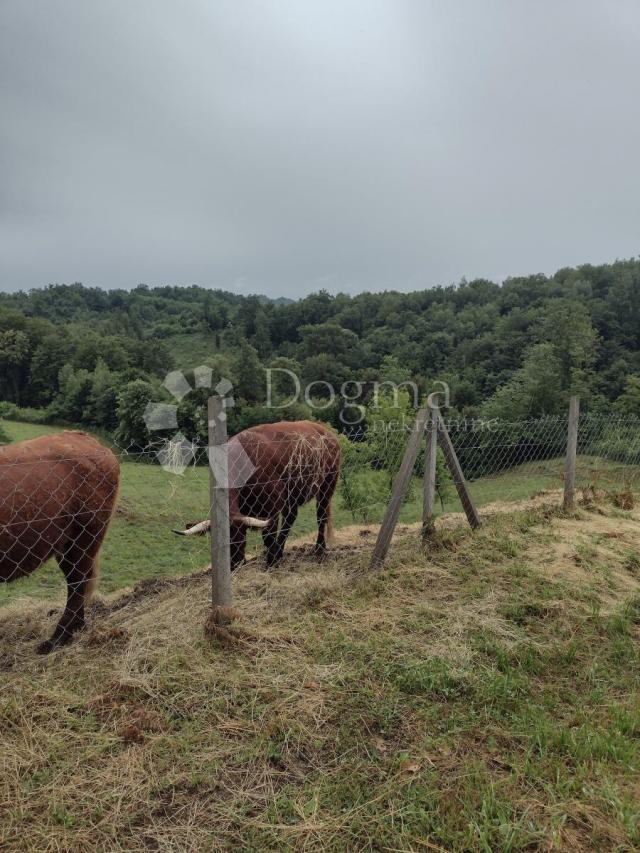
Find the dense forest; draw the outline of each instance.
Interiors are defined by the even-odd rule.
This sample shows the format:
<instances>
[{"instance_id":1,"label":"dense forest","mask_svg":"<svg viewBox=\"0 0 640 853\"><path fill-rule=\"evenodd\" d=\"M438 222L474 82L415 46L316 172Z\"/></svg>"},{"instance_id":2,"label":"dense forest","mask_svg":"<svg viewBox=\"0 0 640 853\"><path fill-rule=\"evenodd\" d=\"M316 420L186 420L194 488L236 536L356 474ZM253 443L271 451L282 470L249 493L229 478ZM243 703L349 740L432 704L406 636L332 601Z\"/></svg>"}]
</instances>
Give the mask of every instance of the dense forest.
<instances>
[{"instance_id":1,"label":"dense forest","mask_svg":"<svg viewBox=\"0 0 640 853\"><path fill-rule=\"evenodd\" d=\"M195 387L193 369L203 364L212 368L213 385L223 376L233 382L235 403L229 425L234 432L256 422L313 415L340 427L345 403L340 393L332 401L325 383L366 405L375 381L413 379L424 394L439 380L449 384L451 409L456 414L517 419L565 411L569 393L579 392L588 411L640 415L640 259L562 269L550 278L541 274L508 279L501 285L481 279L409 293L389 292L334 296L321 291L294 302L193 287L137 287L130 291L87 288L80 284L60 285L0 296L0 415L39 421L78 424L113 435L119 442L145 444L149 437L142 415L149 401L175 402L162 384L167 372L181 369ZM312 410L302 397L286 409L267 408L265 367L283 367L299 376L303 386L315 381L309 400L320 407ZM209 389L197 388L179 402L179 425L186 434L203 433L202 405ZM288 373L274 373L275 400L288 398L293 389ZM357 380L362 386L342 385Z\"/></svg>"}]
</instances>

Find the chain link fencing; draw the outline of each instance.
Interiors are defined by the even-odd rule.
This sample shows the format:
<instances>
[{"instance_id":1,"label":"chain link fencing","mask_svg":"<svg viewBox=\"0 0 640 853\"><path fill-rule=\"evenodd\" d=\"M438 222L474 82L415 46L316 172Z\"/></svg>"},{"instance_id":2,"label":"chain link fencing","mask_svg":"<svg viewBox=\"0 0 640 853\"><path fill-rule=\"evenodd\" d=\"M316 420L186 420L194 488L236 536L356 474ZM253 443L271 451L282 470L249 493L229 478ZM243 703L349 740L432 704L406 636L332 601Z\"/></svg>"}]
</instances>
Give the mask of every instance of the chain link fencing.
<instances>
[{"instance_id":1,"label":"chain link fencing","mask_svg":"<svg viewBox=\"0 0 640 853\"><path fill-rule=\"evenodd\" d=\"M509 503L529 499L542 492L560 492L563 488L568 425L567 417L560 416L511 422L444 417L444 422L465 477L471 495L478 508L497 502ZM410 425L393 425L374 434L363 429L352 433L343 461L338 501L351 517L353 523L375 523L381 520L390 496L394 477L405 451ZM576 471L576 489L597 489L614 493L637 490L640 482L640 419L582 415L579 420ZM421 479L424 468L424 446L415 463L412 482L404 502L400 521L413 522L420 520L422 509ZM439 451L435 486L441 511L460 511L461 507L451 476Z\"/></svg>"},{"instance_id":2,"label":"chain link fencing","mask_svg":"<svg viewBox=\"0 0 640 853\"><path fill-rule=\"evenodd\" d=\"M80 433L62 433L0 449L0 605L22 596L60 600L60 573L51 559L55 557L67 581L67 603L50 640L40 646L43 652L68 639L84 623L84 612L97 571L98 557L102 564L100 592L109 593L145 580L166 578L204 571L211 557L206 532L210 505L209 448L183 440L157 441L147 446L105 449L91 438L86 448ZM247 554L262 553L268 565L278 564L288 537L321 556L332 525L339 529L380 524L385 512L406 447L412 424L396 422L349 430L349 434L280 432L267 425L247 443L236 437L229 440L229 474L232 565L239 566ZM522 501L544 492L560 504L567 442L566 416L512 422L445 418L445 423L476 507ZM576 489L606 491L621 499L637 490L640 479L640 419L582 415L579 420ZM420 523L422 516L422 485L426 441L422 445L400 516L401 524ZM440 512L460 511L461 507L451 477L438 450L436 489ZM172 529L193 534L177 540Z\"/></svg>"}]
</instances>

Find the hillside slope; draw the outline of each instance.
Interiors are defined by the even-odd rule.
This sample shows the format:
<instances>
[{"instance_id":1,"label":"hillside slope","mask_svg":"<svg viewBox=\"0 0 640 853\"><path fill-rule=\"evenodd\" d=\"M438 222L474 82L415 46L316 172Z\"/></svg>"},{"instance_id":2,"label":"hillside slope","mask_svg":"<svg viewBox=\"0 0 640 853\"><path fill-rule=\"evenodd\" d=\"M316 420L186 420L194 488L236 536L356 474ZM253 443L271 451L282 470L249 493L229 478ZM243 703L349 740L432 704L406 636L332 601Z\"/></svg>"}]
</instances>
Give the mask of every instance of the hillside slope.
<instances>
[{"instance_id":1,"label":"hillside slope","mask_svg":"<svg viewBox=\"0 0 640 853\"><path fill-rule=\"evenodd\" d=\"M543 505L491 519L475 534L460 526L441 528L433 545L423 553L412 530L397 538L386 570L373 576L364 573L369 548L347 540L327 563L317 566L296 549L280 571L265 574L256 563L241 570L233 580L240 618L234 639L225 643L203 636L210 582L206 576L148 584L123 597L98 600L90 628L73 646L42 660L32 652L51 620L44 602L16 603L4 608L0 628L0 846L4 850L313 850L373 849L378 850L624 850L640 845L638 787L640 719L640 511L621 511L608 504L581 508L574 518Z\"/></svg>"},{"instance_id":2,"label":"hillside slope","mask_svg":"<svg viewBox=\"0 0 640 853\"><path fill-rule=\"evenodd\" d=\"M273 368L273 402L297 418L319 415L338 428L354 423L353 404L370 406L375 383L415 381L420 396L449 386L449 402L457 417L521 420L541 415L565 415L569 394L580 392L585 412L640 417L640 258L606 264L562 269L549 277L539 274L507 279L500 285L482 278L408 293L392 292L331 295L324 290L294 302L269 301L253 296L195 287L137 287L128 292L59 284L25 293L0 294L0 351L4 353L0 378L0 411L45 422L66 421L115 436L123 446L147 444L140 416L149 400L171 402L164 379L172 369L184 371L195 389L192 371L203 363L212 368L212 388L223 378L233 382L235 403L228 424L231 432L281 416L272 406L265 368ZM200 385L193 394L179 397L178 425L187 437L204 436L200 415L206 393Z\"/></svg>"}]
</instances>

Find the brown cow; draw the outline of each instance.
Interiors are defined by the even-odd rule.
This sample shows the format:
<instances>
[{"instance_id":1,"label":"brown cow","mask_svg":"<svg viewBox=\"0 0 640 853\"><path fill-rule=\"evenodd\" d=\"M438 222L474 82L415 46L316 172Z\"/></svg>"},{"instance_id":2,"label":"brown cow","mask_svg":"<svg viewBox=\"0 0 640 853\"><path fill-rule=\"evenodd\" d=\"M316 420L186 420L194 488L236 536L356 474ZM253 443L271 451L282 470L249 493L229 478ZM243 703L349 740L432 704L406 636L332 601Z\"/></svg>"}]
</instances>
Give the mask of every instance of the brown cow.
<instances>
[{"instance_id":1,"label":"brown cow","mask_svg":"<svg viewBox=\"0 0 640 853\"><path fill-rule=\"evenodd\" d=\"M89 598L98 572L98 554L116 503L119 481L119 463L115 456L92 437L80 432L67 431L0 448L0 582L10 582L33 572L54 555L67 581L67 605L51 638L38 647L38 652L45 654L70 640L74 632L84 627L84 608Z\"/></svg>"},{"instance_id":2,"label":"brown cow","mask_svg":"<svg viewBox=\"0 0 640 853\"><path fill-rule=\"evenodd\" d=\"M247 529L251 527L261 528L268 566L272 566L282 558L286 541L300 507L315 497L317 504L318 535L314 551L321 556L326 550L326 538L331 532L331 501L339 478L341 452L337 436L323 425L308 420L261 425L244 430L228 441L231 560L232 569L244 561ZM211 524L208 520L175 533L190 535L206 532ZM282 522L278 531L280 515Z\"/></svg>"}]
</instances>

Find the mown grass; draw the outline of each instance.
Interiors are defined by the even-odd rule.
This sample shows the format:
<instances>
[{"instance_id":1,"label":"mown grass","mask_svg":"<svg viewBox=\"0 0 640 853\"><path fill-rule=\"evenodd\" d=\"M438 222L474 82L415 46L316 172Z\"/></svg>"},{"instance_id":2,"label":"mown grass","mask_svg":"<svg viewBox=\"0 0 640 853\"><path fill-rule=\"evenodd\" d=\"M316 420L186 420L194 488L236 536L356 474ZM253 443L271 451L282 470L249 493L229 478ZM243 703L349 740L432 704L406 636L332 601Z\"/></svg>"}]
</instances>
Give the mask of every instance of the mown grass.
<instances>
[{"instance_id":1,"label":"mown grass","mask_svg":"<svg viewBox=\"0 0 640 853\"><path fill-rule=\"evenodd\" d=\"M366 551L347 550L320 567L293 554L279 572L265 573L252 566L234 576L234 592L240 616L234 641L211 641L201 633L207 610L207 580L196 580L183 590L171 587L102 618L73 646L44 660L34 658L31 647L44 628L45 604L8 607L0 636L0 663L7 669L0 701L0 847L9 850L444 850L463 851L634 850L640 846L638 775L640 768L640 596L632 557L640 548L639 512L619 512L606 503L568 518L547 507L494 518L473 534L464 527L441 529L425 552L412 534L397 541L384 572L368 575ZM608 578L594 567L607 563Z\"/></svg>"},{"instance_id":2,"label":"mown grass","mask_svg":"<svg viewBox=\"0 0 640 853\"><path fill-rule=\"evenodd\" d=\"M149 578L163 578L197 571L208 563L208 538L199 536L189 540L179 539L170 531L188 521L198 521L205 517L208 505L208 472L205 467L189 468L180 476L165 472L159 465L138 463L124 460L122 466L119 506L101 553L100 590L107 593ZM479 507L498 501L508 502L526 499L537 493L561 485L563 465L562 459L527 464L502 474L478 480L470 485L474 500ZM24 596L49 597L64 594L64 580L53 560L45 569L13 584L0 586L0 604ZM595 483L604 488L619 487L621 480L620 467L604 461L584 457L579 464L579 478L582 483ZM3 421L3 428L12 441L26 440L54 431L54 427ZM417 478L401 511L400 521L405 524L420 520L422 510L421 483ZM316 530L315 503L303 507L291 534L293 540ZM338 528L360 523L361 516L346 509L339 488L334 501L334 522ZM452 485L449 496L436 514L461 511L461 505ZM386 504L378 500L368 508L367 521L371 523L381 522ZM250 548L260 548L260 536L252 532L249 537Z\"/></svg>"}]
</instances>

